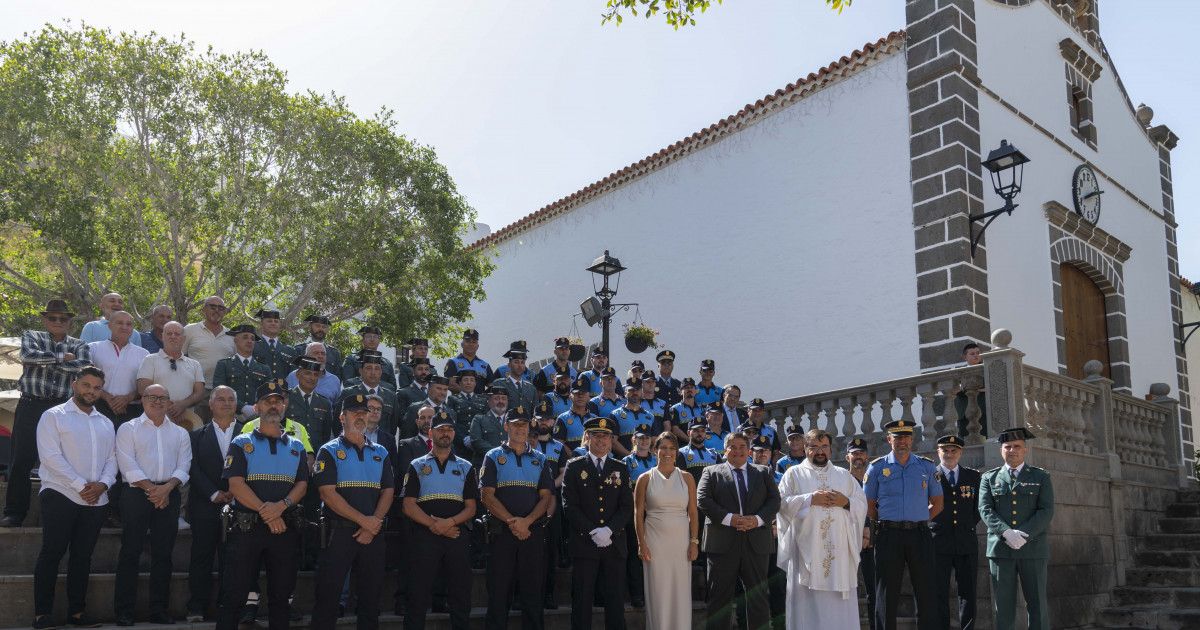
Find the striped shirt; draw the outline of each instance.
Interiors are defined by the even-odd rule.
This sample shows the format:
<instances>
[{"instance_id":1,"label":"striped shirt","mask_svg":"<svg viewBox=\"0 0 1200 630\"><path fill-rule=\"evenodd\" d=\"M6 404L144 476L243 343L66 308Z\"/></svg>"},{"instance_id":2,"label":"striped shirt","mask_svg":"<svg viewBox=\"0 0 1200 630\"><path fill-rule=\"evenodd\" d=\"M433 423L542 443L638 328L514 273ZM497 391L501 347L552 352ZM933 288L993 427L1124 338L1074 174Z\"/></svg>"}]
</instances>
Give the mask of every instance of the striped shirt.
<instances>
[{"instance_id":1,"label":"striped shirt","mask_svg":"<svg viewBox=\"0 0 1200 630\"><path fill-rule=\"evenodd\" d=\"M49 332L28 330L22 333L20 355L24 370L18 381L18 388L22 394L51 399L65 399L70 397L72 393L71 387L76 373L82 368L91 364L91 353L87 344L79 339L67 336L56 343ZM66 362L63 358L66 353L74 354L76 359Z\"/></svg>"}]
</instances>

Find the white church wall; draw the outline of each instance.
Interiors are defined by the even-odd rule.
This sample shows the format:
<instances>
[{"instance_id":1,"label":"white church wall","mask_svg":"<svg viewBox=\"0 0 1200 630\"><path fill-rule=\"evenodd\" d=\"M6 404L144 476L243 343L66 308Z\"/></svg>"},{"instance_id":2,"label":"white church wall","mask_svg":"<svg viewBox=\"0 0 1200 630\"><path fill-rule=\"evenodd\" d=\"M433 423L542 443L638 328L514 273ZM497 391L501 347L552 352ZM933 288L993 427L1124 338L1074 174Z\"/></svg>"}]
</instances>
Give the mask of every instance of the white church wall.
<instances>
[{"instance_id":1,"label":"white church wall","mask_svg":"<svg viewBox=\"0 0 1200 630\"><path fill-rule=\"evenodd\" d=\"M568 333L579 302L591 294L591 278L584 268L607 248L629 269L622 275L617 302L639 302L645 323L662 331L660 339L678 355L675 376L696 376L701 358L716 359L718 383L738 382L748 397L779 398L891 378L918 372L914 266L904 58L898 53L743 130L536 227L496 244L498 270L485 282L488 299L472 307L482 337L480 355L498 365L510 339L529 340L532 360L550 356L552 337ZM632 311L616 314L612 328L613 364L623 373L633 357L653 365L653 350L634 357L623 347L621 325L632 318ZM598 342L601 333L580 322L586 343Z\"/></svg>"}]
</instances>

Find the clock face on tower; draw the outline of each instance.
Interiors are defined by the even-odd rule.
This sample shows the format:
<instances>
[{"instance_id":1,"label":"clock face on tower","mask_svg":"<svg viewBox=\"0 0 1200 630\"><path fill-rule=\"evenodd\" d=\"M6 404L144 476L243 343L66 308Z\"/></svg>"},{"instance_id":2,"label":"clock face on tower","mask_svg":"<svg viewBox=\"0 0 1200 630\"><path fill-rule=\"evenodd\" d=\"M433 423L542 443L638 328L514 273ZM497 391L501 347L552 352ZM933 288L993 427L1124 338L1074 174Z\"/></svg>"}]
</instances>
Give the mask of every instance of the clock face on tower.
<instances>
[{"instance_id":1,"label":"clock face on tower","mask_svg":"<svg viewBox=\"0 0 1200 630\"><path fill-rule=\"evenodd\" d=\"M1094 225L1098 222L1101 209L1101 196L1103 192L1099 188L1099 182L1093 170L1085 164L1079 166L1074 172L1072 179L1073 198L1075 210L1083 219Z\"/></svg>"}]
</instances>

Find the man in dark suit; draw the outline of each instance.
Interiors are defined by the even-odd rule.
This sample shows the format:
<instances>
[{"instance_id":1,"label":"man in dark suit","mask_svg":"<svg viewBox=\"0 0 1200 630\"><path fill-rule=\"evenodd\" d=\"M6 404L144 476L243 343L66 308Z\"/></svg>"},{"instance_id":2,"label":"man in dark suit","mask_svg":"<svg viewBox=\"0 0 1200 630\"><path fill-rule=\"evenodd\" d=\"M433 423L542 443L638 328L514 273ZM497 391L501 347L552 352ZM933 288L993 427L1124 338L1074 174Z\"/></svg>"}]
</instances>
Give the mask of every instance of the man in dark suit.
<instances>
[{"instance_id":1,"label":"man in dark suit","mask_svg":"<svg viewBox=\"0 0 1200 630\"><path fill-rule=\"evenodd\" d=\"M616 423L610 418L593 417L585 423L589 453L571 460L566 465L562 490L563 512L570 525L569 551L573 562L572 585L572 630L588 630L591 626L591 613L598 573L603 575L605 626L608 630L624 630L623 580L627 553L625 527L634 513L631 481L627 465L610 454ZM776 509L779 502L776 491Z\"/></svg>"},{"instance_id":2,"label":"man in dark suit","mask_svg":"<svg viewBox=\"0 0 1200 630\"><path fill-rule=\"evenodd\" d=\"M723 414L726 428L729 432L739 431L744 423L748 421L748 410L738 406L740 400L741 392L740 387L734 384L728 384L723 389L721 410Z\"/></svg>"},{"instance_id":3,"label":"man in dark suit","mask_svg":"<svg viewBox=\"0 0 1200 630\"><path fill-rule=\"evenodd\" d=\"M978 543L975 529L981 518L978 509L978 495L982 473L958 464L965 441L957 435L946 435L937 440L940 463L935 477L943 485L944 509L931 521L931 530L935 552L934 583L935 609L939 614L936 628L946 630L950 629L950 614L948 604L950 573L954 572L957 585L959 628L963 630L973 630L976 610L976 579L978 564Z\"/></svg>"},{"instance_id":4,"label":"man in dark suit","mask_svg":"<svg viewBox=\"0 0 1200 630\"><path fill-rule=\"evenodd\" d=\"M227 480L221 478L229 443L242 429L241 423L236 422L237 399L235 391L227 386L216 386L209 396L209 405L213 415L212 422L190 432L192 455L187 519L191 526L192 541L189 565L189 600L186 619L188 623L202 623L209 605L213 583L212 579L214 554L217 558L218 584L222 584L225 564L225 545L221 540L221 511L232 499ZM221 602L221 590L216 600Z\"/></svg>"},{"instance_id":5,"label":"man in dark suit","mask_svg":"<svg viewBox=\"0 0 1200 630\"><path fill-rule=\"evenodd\" d=\"M750 628L765 628L770 622L769 604L765 588L769 555L776 547L770 524L775 519L781 500L772 472L766 467L748 463L750 444L744 433L732 432L725 439L725 462L704 468L697 490L698 507L705 516L703 551L707 552L708 627L723 630L729 629L736 584L740 578L745 587Z\"/></svg>"},{"instance_id":6,"label":"man in dark suit","mask_svg":"<svg viewBox=\"0 0 1200 630\"><path fill-rule=\"evenodd\" d=\"M389 541L389 550L394 549L398 551L397 559L399 567L395 605L395 614L403 616L407 610L408 586L409 576L412 570L411 561L410 529L413 523L403 513L402 502L396 501L389 513L389 530L396 534L395 544ZM434 412L433 407L426 407L419 411L415 420L418 434L409 438L399 440L396 448L395 471L407 471L412 461L429 453L432 449L430 429ZM434 598L434 609L443 608L446 595L444 587L435 589ZM404 472L397 472L397 481L402 483Z\"/></svg>"}]
</instances>

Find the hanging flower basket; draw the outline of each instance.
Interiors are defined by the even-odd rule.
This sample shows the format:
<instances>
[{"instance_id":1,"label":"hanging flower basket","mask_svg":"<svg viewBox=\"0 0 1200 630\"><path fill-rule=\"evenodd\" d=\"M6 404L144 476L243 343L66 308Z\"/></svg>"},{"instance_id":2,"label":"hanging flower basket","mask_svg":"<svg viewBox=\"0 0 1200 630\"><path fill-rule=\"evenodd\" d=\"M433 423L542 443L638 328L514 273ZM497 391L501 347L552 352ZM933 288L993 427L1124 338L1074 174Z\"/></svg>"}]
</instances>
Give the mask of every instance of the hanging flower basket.
<instances>
[{"instance_id":1,"label":"hanging flower basket","mask_svg":"<svg viewBox=\"0 0 1200 630\"><path fill-rule=\"evenodd\" d=\"M646 326L641 323L631 323L625 325L625 345L629 351L636 354L643 352L651 347L657 348L656 337L659 332Z\"/></svg>"},{"instance_id":2,"label":"hanging flower basket","mask_svg":"<svg viewBox=\"0 0 1200 630\"><path fill-rule=\"evenodd\" d=\"M587 348L583 343L580 337L570 336L572 337L568 337L570 343L569 348L570 352L569 353L568 361L573 362L577 362L583 359L586 355Z\"/></svg>"}]
</instances>

